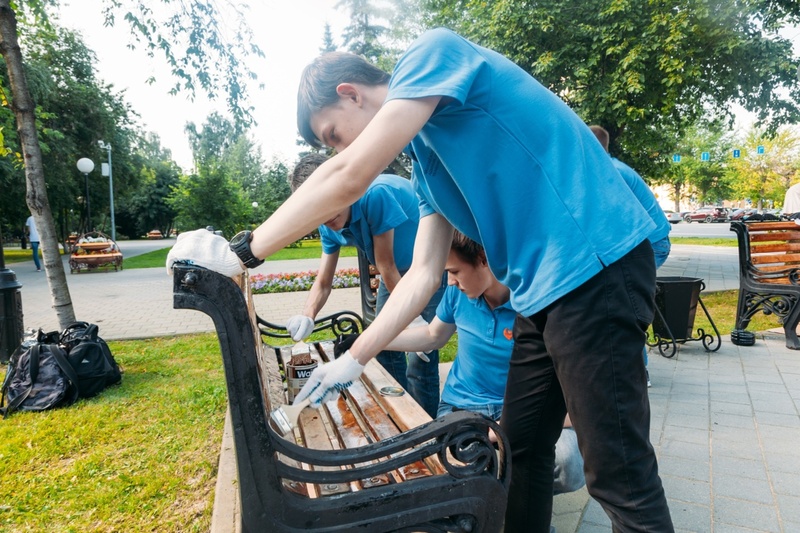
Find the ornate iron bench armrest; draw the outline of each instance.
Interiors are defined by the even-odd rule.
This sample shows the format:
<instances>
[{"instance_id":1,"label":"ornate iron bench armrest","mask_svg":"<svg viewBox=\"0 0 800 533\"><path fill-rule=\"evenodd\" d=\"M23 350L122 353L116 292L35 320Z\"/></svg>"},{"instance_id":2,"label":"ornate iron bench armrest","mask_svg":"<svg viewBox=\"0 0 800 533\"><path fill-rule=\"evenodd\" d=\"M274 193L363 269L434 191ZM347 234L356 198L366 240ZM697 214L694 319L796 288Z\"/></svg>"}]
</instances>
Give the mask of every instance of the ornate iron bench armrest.
<instances>
[{"instance_id":1,"label":"ornate iron bench armrest","mask_svg":"<svg viewBox=\"0 0 800 533\"><path fill-rule=\"evenodd\" d=\"M394 470L434 455L438 456L448 473L457 478L466 478L485 473L499 480L507 489L510 478L502 466L509 455L508 445L495 422L472 412L458 411L390 438L358 448L335 450L318 450L306 448L282 438L270 428L276 451L288 457L311 466L338 466L347 465L351 468L340 470L305 470L283 463L278 466L279 475L289 480L314 483L341 483L368 478ZM490 442L488 432L491 428L498 437L498 450Z\"/></svg>"}]
</instances>

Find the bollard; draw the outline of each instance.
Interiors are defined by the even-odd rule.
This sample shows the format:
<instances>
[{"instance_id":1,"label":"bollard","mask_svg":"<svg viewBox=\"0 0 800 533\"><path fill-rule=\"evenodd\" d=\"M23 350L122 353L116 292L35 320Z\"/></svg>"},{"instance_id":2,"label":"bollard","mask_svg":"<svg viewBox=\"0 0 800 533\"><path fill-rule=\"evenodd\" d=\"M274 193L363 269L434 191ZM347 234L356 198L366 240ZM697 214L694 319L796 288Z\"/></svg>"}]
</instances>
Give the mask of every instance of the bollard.
<instances>
[{"instance_id":1,"label":"bollard","mask_svg":"<svg viewBox=\"0 0 800 533\"><path fill-rule=\"evenodd\" d=\"M0 267L0 363L7 363L11 355L21 343L23 338L23 318L21 294L20 289L22 285L16 278L15 273L11 270Z\"/></svg>"}]
</instances>

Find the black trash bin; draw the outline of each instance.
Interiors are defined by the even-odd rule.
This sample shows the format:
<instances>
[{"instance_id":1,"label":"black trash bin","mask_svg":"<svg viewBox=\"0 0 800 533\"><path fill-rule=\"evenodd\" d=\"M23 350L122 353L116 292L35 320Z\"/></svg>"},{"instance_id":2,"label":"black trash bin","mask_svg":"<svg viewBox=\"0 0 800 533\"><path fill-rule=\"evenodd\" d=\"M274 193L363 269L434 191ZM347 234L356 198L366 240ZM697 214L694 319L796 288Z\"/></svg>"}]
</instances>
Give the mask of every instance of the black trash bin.
<instances>
[{"instance_id":1,"label":"black trash bin","mask_svg":"<svg viewBox=\"0 0 800 533\"><path fill-rule=\"evenodd\" d=\"M653 328L654 333L662 338L671 339L678 341L692 338L692 332L700 293L704 284L701 278L670 276L670 277L656 277L657 288L655 302L660 313L655 313Z\"/></svg>"},{"instance_id":2,"label":"black trash bin","mask_svg":"<svg viewBox=\"0 0 800 533\"><path fill-rule=\"evenodd\" d=\"M22 342L23 334L23 323L21 293L22 284L17 280L14 272L4 268L0 268L0 363L7 363L11 355ZM2 254L2 247L0 247L0 254Z\"/></svg>"}]
</instances>

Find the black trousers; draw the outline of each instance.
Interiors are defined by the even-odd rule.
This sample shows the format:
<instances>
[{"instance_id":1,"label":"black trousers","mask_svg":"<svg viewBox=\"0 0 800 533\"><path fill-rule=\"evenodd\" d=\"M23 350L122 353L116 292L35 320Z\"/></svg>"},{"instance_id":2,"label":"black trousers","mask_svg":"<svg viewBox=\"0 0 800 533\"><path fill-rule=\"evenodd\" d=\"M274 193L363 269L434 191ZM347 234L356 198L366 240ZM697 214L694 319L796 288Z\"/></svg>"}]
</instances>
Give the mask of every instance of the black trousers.
<instances>
[{"instance_id":1,"label":"black trousers","mask_svg":"<svg viewBox=\"0 0 800 533\"><path fill-rule=\"evenodd\" d=\"M653 252L649 242L645 241L619 260L567 295L531 317L517 316L514 328L515 344L511 360L501 425L509 437L512 453L512 476L504 533L548 533L552 510L552 492L555 444L560 434L565 414L569 412L583 457L588 491L602 506L611 519L615 531L673 532L673 528L653 449L649 439L650 411L642 353L647 327L652 322L654 310L655 270Z\"/></svg>"}]
</instances>

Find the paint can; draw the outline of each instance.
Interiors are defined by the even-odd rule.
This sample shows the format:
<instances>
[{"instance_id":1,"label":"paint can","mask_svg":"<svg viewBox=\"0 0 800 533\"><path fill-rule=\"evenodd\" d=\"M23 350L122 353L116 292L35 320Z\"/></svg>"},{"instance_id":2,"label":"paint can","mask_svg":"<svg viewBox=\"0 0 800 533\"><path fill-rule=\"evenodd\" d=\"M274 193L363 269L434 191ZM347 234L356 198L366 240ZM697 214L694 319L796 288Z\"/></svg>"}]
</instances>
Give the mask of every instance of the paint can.
<instances>
[{"instance_id":1,"label":"paint can","mask_svg":"<svg viewBox=\"0 0 800 533\"><path fill-rule=\"evenodd\" d=\"M302 365L293 365L290 363L286 363L287 381L287 392L288 402L292 403L297 395L308 380L312 372L318 367L318 361L314 361L310 364Z\"/></svg>"}]
</instances>

